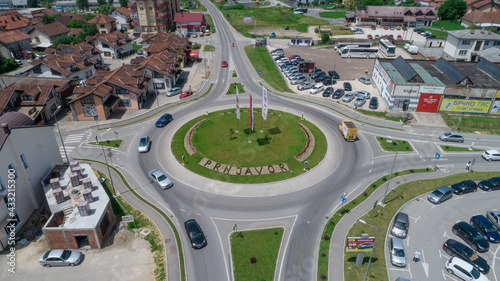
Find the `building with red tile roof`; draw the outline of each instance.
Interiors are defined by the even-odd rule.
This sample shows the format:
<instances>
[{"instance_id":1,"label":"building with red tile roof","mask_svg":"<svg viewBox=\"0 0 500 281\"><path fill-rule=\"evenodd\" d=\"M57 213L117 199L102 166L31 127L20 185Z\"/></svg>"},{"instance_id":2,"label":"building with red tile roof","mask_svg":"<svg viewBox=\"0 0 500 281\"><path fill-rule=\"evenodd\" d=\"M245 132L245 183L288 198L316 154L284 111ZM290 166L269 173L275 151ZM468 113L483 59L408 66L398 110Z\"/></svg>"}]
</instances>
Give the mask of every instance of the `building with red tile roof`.
<instances>
[{"instance_id":1,"label":"building with red tile roof","mask_svg":"<svg viewBox=\"0 0 500 281\"><path fill-rule=\"evenodd\" d=\"M177 32L181 34L187 35L203 33L205 32L207 25L206 20L204 17L203 13L176 13L174 18L174 22L176 25Z\"/></svg>"},{"instance_id":2,"label":"building with red tile roof","mask_svg":"<svg viewBox=\"0 0 500 281\"><path fill-rule=\"evenodd\" d=\"M182 58L181 67L184 67L184 63L186 62L188 52L190 51L191 43L187 37L182 37L173 33L169 33L159 32L155 34L144 35L142 43L144 47L144 51L150 54L162 53L162 52L166 51L177 54L178 56Z\"/></svg>"},{"instance_id":3,"label":"building with red tile roof","mask_svg":"<svg viewBox=\"0 0 500 281\"><path fill-rule=\"evenodd\" d=\"M94 46L102 52L102 58L110 58L119 59L128 54L133 53L132 41L129 36L118 31L115 31L109 34L96 34L96 36L86 38L85 41Z\"/></svg>"},{"instance_id":4,"label":"building with red tile roof","mask_svg":"<svg viewBox=\"0 0 500 281\"><path fill-rule=\"evenodd\" d=\"M70 52L62 54L51 54L42 60L33 60L31 64L34 65L27 70L30 76L35 77L63 78L66 79L77 79L81 80L93 76L96 70L95 69L96 61L91 59L84 54L76 52Z\"/></svg>"},{"instance_id":5,"label":"building with red tile roof","mask_svg":"<svg viewBox=\"0 0 500 281\"><path fill-rule=\"evenodd\" d=\"M59 22L52 22L54 23L44 25L40 24L36 26L33 30L28 33L31 37L33 43L41 47L49 47L56 38L63 36L68 36L71 30Z\"/></svg>"},{"instance_id":6,"label":"building with red tile roof","mask_svg":"<svg viewBox=\"0 0 500 281\"><path fill-rule=\"evenodd\" d=\"M116 19L110 16L102 14L98 14L97 16L86 22L89 24L92 24L96 26L98 30L98 32L102 34L106 34L111 33L117 30L116 21Z\"/></svg>"},{"instance_id":7,"label":"building with red tile roof","mask_svg":"<svg viewBox=\"0 0 500 281\"><path fill-rule=\"evenodd\" d=\"M477 10L485 12L495 12L499 10L500 10L500 5L499 3L492 0L471 0L467 1L467 8L468 12Z\"/></svg>"},{"instance_id":8,"label":"building with red tile roof","mask_svg":"<svg viewBox=\"0 0 500 281\"><path fill-rule=\"evenodd\" d=\"M24 17L20 14L16 12L9 12L0 15L0 32L15 30L18 30L24 33L26 33L31 30L33 26L37 24L36 22L31 19L28 19Z\"/></svg>"},{"instance_id":9,"label":"building with red tile roof","mask_svg":"<svg viewBox=\"0 0 500 281\"><path fill-rule=\"evenodd\" d=\"M355 11L356 25L371 25L394 26L431 26L432 22L437 19L437 11L435 7L416 7L394 6L356 6Z\"/></svg>"},{"instance_id":10,"label":"building with red tile roof","mask_svg":"<svg viewBox=\"0 0 500 281\"><path fill-rule=\"evenodd\" d=\"M162 51L164 52L154 54L143 59L132 59L130 65L135 69L143 71L152 78L153 89L159 93L164 93L166 92L175 86L178 79L182 72L180 66L184 59L177 54L168 52L168 50Z\"/></svg>"},{"instance_id":11,"label":"building with red tile roof","mask_svg":"<svg viewBox=\"0 0 500 281\"><path fill-rule=\"evenodd\" d=\"M473 11L466 13L462 18L461 24L466 27L468 27L474 24L475 25L484 28L493 28L500 31L500 11L492 12L484 12L480 10L473 10Z\"/></svg>"},{"instance_id":12,"label":"building with red tile roof","mask_svg":"<svg viewBox=\"0 0 500 281\"><path fill-rule=\"evenodd\" d=\"M131 23L130 12L127 8L123 7L119 7L112 11L109 15L109 16L114 18L116 20L116 24L117 30L127 30L131 27Z\"/></svg>"},{"instance_id":13,"label":"building with red tile roof","mask_svg":"<svg viewBox=\"0 0 500 281\"><path fill-rule=\"evenodd\" d=\"M44 53L48 55L51 54L55 54L60 55L68 53L74 52L82 54L91 59L99 63L102 63L101 52L91 44L84 42L80 42L78 43L69 45L65 44L61 44L56 48L47 48Z\"/></svg>"},{"instance_id":14,"label":"building with red tile roof","mask_svg":"<svg viewBox=\"0 0 500 281\"><path fill-rule=\"evenodd\" d=\"M32 50L31 43L31 37L18 30L12 30L6 32L0 33L0 53L3 57L8 58L24 58L26 53Z\"/></svg>"}]
</instances>

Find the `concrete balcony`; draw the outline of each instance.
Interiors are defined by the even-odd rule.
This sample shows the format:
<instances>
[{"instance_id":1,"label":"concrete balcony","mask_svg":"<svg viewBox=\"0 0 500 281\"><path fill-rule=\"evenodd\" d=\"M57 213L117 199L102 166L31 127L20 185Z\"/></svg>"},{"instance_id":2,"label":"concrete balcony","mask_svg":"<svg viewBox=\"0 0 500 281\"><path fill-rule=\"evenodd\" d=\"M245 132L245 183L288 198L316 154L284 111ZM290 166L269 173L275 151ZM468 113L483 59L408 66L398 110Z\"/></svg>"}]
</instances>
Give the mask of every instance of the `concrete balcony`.
<instances>
[{"instance_id":1,"label":"concrete balcony","mask_svg":"<svg viewBox=\"0 0 500 281\"><path fill-rule=\"evenodd\" d=\"M137 7L137 3L135 1L133 2L128 2L128 7Z\"/></svg>"}]
</instances>

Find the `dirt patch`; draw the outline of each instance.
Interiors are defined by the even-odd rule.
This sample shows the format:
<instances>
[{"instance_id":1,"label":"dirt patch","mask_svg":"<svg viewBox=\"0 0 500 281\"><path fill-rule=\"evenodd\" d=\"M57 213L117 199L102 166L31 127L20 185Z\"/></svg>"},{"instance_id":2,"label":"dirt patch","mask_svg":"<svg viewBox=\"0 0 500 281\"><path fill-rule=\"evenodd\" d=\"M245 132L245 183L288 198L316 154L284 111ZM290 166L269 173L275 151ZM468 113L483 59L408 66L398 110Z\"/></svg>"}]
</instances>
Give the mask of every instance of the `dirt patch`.
<instances>
[{"instance_id":1,"label":"dirt patch","mask_svg":"<svg viewBox=\"0 0 500 281\"><path fill-rule=\"evenodd\" d=\"M253 30L247 32L251 34L255 34L263 36L268 36L270 37L273 32L275 33L276 37L290 37L295 36L308 37L312 37L314 41L315 40L319 40L320 39L314 31L314 29L318 27L316 26L311 26L308 28L308 32L305 33L290 29L291 30L285 30L283 25L283 29L271 28L257 28L254 33Z\"/></svg>"}]
</instances>

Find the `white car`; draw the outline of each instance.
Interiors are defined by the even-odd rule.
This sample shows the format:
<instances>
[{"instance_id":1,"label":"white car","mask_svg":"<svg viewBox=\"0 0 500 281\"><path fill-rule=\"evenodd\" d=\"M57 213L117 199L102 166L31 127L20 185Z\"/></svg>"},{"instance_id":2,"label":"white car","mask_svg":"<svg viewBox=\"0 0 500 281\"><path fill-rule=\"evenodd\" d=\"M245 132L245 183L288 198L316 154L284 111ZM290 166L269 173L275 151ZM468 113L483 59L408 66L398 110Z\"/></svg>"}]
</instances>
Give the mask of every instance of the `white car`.
<instances>
[{"instance_id":1,"label":"white car","mask_svg":"<svg viewBox=\"0 0 500 281\"><path fill-rule=\"evenodd\" d=\"M324 86L322 84L318 84L316 85L312 88L310 90L310 94L316 94L321 92L324 91Z\"/></svg>"},{"instance_id":2,"label":"white car","mask_svg":"<svg viewBox=\"0 0 500 281\"><path fill-rule=\"evenodd\" d=\"M151 145L151 141L149 137L147 136L142 136L140 139L138 146L138 149L139 153L144 153L149 152Z\"/></svg>"},{"instance_id":3,"label":"white car","mask_svg":"<svg viewBox=\"0 0 500 281\"><path fill-rule=\"evenodd\" d=\"M149 177L151 181L156 183L157 184L164 190L171 187L173 184L169 178L165 176L162 172L157 169L155 169L149 172Z\"/></svg>"},{"instance_id":4,"label":"white car","mask_svg":"<svg viewBox=\"0 0 500 281\"><path fill-rule=\"evenodd\" d=\"M445 267L449 274L453 274L459 277L464 280L469 281L490 281L487 277L478 271L475 267L463 260L456 257L453 257L447 261Z\"/></svg>"},{"instance_id":5,"label":"white car","mask_svg":"<svg viewBox=\"0 0 500 281\"><path fill-rule=\"evenodd\" d=\"M166 92L166 96L171 97L175 95L180 94L182 89L179 87L173 87L173 88Z\"/></svg>"},{"instance_id":6,"label":"white car","mask_svg":"<svg viewBox=\"0 0 500 281\"><path fill-rule=\"evenodd\" d=\"M483 152L482 156L485 160L490 161L494 160L496 161L500 160L500 152L497 150L488 150L484 152Z\"/></svg>"},{"instance_id":7,"label":"white car","mask_svg":"<svg viewBox=\"0 0 500 281\"><path fill-rule=\"evenodd\" d=\"M358 80L363 83L368 85L371 84L371 79L368 77L359 77Z\"/></svg>"}]
</instances>

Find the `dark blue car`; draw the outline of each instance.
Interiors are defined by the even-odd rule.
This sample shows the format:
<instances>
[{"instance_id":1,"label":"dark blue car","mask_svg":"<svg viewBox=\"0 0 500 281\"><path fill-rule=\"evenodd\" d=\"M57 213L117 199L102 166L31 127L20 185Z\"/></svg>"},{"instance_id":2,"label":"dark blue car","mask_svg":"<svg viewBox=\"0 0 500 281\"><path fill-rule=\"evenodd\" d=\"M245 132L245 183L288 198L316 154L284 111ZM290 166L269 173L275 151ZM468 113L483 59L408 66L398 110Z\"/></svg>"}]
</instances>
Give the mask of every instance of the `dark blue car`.
<instances>
[{"instance_id":1,"label":"dark blue car","mask_svg":"<svg viewBox=\"0 0 500 281\"><path fill-rule=\"evenodd\" d=\"M470 221L471 225L475 228L482 234L484 239L490 242L495 243L499 243L500 241L500 234L495 227L485 216L481 215L476 215L472 217L471 217Z\"/></svg>"},{"instance_id":2,"label":"dark blue car","mask_svg":"<svg viewBox=\"0 0 500 281\"><path fill-rule=\"evenodd\" d=\"M163 127L169 123L173 119L171 114L167 114L169 113L162 115L161 118L155 123L156 127Z\"/></svg>"}]
</instances>

